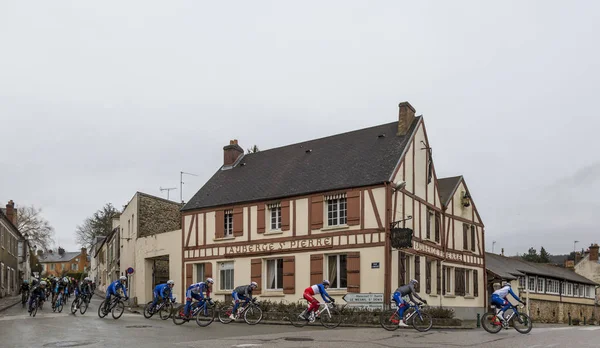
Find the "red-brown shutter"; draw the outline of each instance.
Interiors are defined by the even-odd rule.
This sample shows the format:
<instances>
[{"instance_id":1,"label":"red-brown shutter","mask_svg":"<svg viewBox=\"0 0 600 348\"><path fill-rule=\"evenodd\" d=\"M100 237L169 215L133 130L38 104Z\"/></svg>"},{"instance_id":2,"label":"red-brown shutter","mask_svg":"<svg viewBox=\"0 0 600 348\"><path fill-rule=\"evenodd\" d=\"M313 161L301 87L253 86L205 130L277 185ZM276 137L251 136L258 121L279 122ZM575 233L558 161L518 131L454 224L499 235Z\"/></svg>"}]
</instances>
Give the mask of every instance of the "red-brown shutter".
<instances>
[{"instance_id":1,"label":"red-brown shutter","mask_svg":"<svg viewBox=\"0 0 600 348\"><path fill-rule=\"evenodd\" d=\"M311 199L311 230L321 229L323 226L323 196L319 195L320 196L313 196Z\"/></svg>"},{"instance_id":2,"label":"red-brown shutter","mask_svg":"<svg viewBox=\"0 0 600 348\"><path fill-rule=\"evenodd\" d=\"M468 225L463 223L463 250L467 250L469 249L468 242Z\"/></svg>"},{"instance_id":3,"label":"red-brown shutter","mask_svg":"<svg viewBox=\"0 0 600 348\"><path fill-rule=\"evenodd\" d=\"M432 262L426 259L426 273L425 277L426 277L425 281L426 287L426 292L427 294L431 294L431 270Z\"/></svg>"},{"instance_id":4,"label":"red-brown shutter","mask_svg":"<svg viewBox=\"0 0 600 348\"><path fill-rule=\"evenodd\" d=\"M415 255L414 259L415 259L414 265L415 267L415 279L416 279L418 283L416 285L415 290L418 292L420 292L420 281L421 283L420 274L420 258L422 258L418 255Z\"/></svg>"},{"instance_id":5,"label":"red-brown shutter","mask_svg":"<svg viewBox=\"0 0 600 348\"><path fill-rule=\"evenodd\" d=\"M474 297L478 297L478 272L479 271L475 270L473 272L473 295Z\"/></svg>"},{"instance_id":6,"label":"red-brown shutter","mask_svg":"<svg viewBox=\"0 0 600 348\"><path fill-rule=\"evenodd\" d=\"M437 283L436 285L437 295L439 295L441 294L442 282L442 272L441 265L440 261L436 261L436 271Z\"/></svg>"},{"instance_id":7,"label":"red-brown shutter","mask_svg":"<svg viewBox=\"0 0 600 348\"><path fill-rule=\"evenodd\" d=\"M323 277L323 254L313 254L315 255L311 255L310 268L310 281L311 285L317 284L322 282L324 278Z\"/></svg>"},{"instance_id":8,"label":"red-brown shutter","mask_svg":"<svg viewBox=\"0 0 600 348\"><path fill-rule=\"evenodd\" d=\"M208 262L204 264L204 270L205 278L211 278L213 277L212 272L212 263Z\"/></svg>"},{"instance_id":9,"label":"red-brown shutter","mask_svg":"<svg viewBox=\"0 0 600 348\"><path fill-rule=\"evenodd\" d=\"M290 200L286 200L281 202L281 229L282 231L286 231L290 229Z\"/></svg>"},{"instance_id":10,"label":"red-brown shutter","mask_svg":"<svg viewBox=\"0 0 600 348\"><path fill-rule=\"evenodd\" d=\"M186 277L186 289L189 288L190 284L191 286L193 282L193 264L186 264L185 270L186 272L185 279Z\"/></svg>"},{"instance_id":11,"label":"red-brown shutter","mask_svg":"<svg viewBox=\"0 0 600 348\"><path fill-rule=\"evenodd\" d=\"M260 259L252 259L251 262L251 281L255 282L259 285L258 286L253 292L253 294L259 294L261 293L262 285L262 259L258 258Z\"/></svg>"},{"instance_id":12,"label":"red-brown shutter","mask_svg":"<svg viewBox=\"0 0 600 348\"><path fill-rule=\"evenodd\" d=\"M238 209L237 207L233 209L233 233L234 237L243 236L243 208L239 207Z\"/></svg>"},{"instance_id":13,"label":"red-brown shutter","mask_svg":"<svg viewBox=\"0 0 600 348\"><path fill-rule=\"evenodd\" d=\"M265 231L265 204L260 204L258 205L257 214L257 233L264 233Z\"/></svg>"},{"instance_id":14,"label":"red-brown shutter","mask_svg":"<svg viewBox=\"0 0 600 348\"><path fill-rule=\"evenodd\" d=\"M361 191L348 191L347 194L347 225L360 225L360 203Z\"/></svg>"},{"instance_id":15,"label":"red-brown shutter","mask_svg":"<svg viewBox=\"0 0 600 348\"><path fill-rule=\"evenodd\" d=\"M223 238L224 236L224 211L222 210L218 210L217 212L216 210L215 223L215 238Z\"/></svg>"},{"instance_id":16,"label":"red-brown shutter","mask_svg":"<svg viewBox=\"0 0 600 348\"><path fill-rule=\"evenodd\" d=\"M351 252L347 254L347 291L350 293L360 293L360 252Z\"/></svg>"},{"instance_id":17,"label":"red-brown shutter","mask_svg":"<svg viewBox=\"0 0 600 348\"><path fill-rule=\"evenodd\" d=\"M283 257L283 294L295 294L295 257L293 256Z\"/></svg>"},{"instance_id":18,"label":"red-brown shutter","mask_svg":"<svg viewBox=\"0 0 600 348\"><path fill-rule=\"evenodd\" d=\"M476 231L474 225L471 225L471 251L475 252Z\"/></svg>"},{"instance_id":19,"label":"red-brown shutter","mask_svg":"<svg viewBox=\"0 0 600 348\"><path fill-rule=\"evenodd\" d=\"M446 293L446 271L447 267L444 266L442 269L442 292L444 296Z\"/></svg>"},{"instance_id":20,"label":"red-brown shutter","mask_svg":"<svg viewBox=\"0 0 600 348\"><path fill-rule=\"evenodd\" d=\"M440 238L441 220L440 214L441 213L437 212L435 214L435 240L436 242L440 242Z\"/></svg>"}]
</instances>

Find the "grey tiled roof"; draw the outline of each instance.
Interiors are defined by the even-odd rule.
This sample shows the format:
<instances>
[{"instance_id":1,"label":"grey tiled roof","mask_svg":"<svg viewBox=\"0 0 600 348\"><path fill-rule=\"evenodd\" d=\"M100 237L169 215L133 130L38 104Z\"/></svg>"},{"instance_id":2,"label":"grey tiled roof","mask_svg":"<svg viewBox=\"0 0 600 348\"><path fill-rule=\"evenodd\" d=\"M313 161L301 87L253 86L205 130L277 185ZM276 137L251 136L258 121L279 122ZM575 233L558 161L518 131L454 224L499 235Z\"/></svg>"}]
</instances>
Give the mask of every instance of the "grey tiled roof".
<instances>
[{"instance_id":1,"label":"grey tiled roof","mask_svg":"<svg viewBox=\"0 0 600 348\"><path fill-rule=\"evenodd\" d=\"M502 256L490 253L486 253L486 269L491 272L503 278L511 280L516 278L516 276L521 276L526 274L535 275L580 283L594 285L598 285L591 280L578 274L571 270L549 264L534 263L525 261L521 259Z\"/></svg>"},{"instance_id":2,"label":"grey tiled roof","mask_svg":"<svg viewBox=\"0 0 600 348\"><path fill-rule=\"evenodd\" d=\"M398 122L390 123L295 144L244 155L237 165L231 169L223 170L219 169L213 176L193 197L182 209L183 211L230 204L279 198L333 190L379 184L389 180L421 116L415 118L409 131L403 136L396 136Z\"/></svg>"},{"instance_id":3,"label":"grey tiled roof","mask_svg":"<svg viewBox=\"0 0 600 348\"><path fill-rule=\"evenodd\" d=\"M457 176L453 177L442 178L438 179L438 186L441 202L445 207L452 197L456 189L462 178L462 176Z\"/></svg>"},{"instance_id":4,"label":"grey tiled roof","mask_svg":"<svg viewBox=\"0 0 600 348\"><path fill-rule=\"evenodd\" d=\"M42 263L53 262L63 262L70 261L75 258L81 254L81 252L66 252L62 255L61 255L56 252L51 253L53 254L47 253L42 254L42 256L38 256L38 258Z\"/></svg>"}]
</instances>

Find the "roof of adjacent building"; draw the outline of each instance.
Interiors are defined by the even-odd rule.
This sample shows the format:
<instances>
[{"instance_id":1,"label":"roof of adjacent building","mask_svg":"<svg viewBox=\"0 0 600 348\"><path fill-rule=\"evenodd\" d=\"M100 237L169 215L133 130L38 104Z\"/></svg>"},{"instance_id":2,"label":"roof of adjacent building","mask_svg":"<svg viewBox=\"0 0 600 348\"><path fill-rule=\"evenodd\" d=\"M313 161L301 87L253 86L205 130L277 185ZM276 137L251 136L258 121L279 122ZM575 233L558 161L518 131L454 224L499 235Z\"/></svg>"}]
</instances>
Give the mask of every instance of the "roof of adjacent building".
<instances>
[{"instance_id":1,"label":"roof of adjacent building","mask_svg":"<svg viewBox=\"0 0 600 348\"><path fill-rule=\"evenodd\" d=\"M4 218L9 225L13 227L13 232L18 233L16 234L20 237L23 237L18 229L6 215L6 209L4 208L0 208L0 218Z\"/></svg>"},{"instance_id":2,"label":"roof of adjacent building","mask_svg":"<svg viewBox=\"0 0 600 348\"><path fill-rule=\"evenodd\" d=\"M51 253L53 254L47 253L45 253L40 256L38 256L38 258L41 263L58 262L67 262L72 260L81 254L81 252L66 252L62 255L61 255L56 252Z\"/></svg>"},{"instance_id":3,"label":"roof of adjacent building","mask_svg":"<svg viewBox=\"0 0 600 348\"><path fill-rule=\"evenodd\" d=\"M227 169L220 168L212 177L192 198L182 209L183 211L210 207L281 198L327 191L380 184L389 181L403 154L413 133L422 117L417 116L405 136L397 136L398 121L394 122L281 147L244 155L233 168Z\"/></svg>"},{"instance_id":4,"label":"roof of adjacent building","mask_svg":"<svg viewBox=\"0 0 600 348\"><path fill-rule=\"evenodd\" d=\"M441 203L446 207L459 185L463 177L461 176L454 176L456 177L438 178L438 187Z\"/></svg>"},{"instance_id":5,"label":"roof of adjacent building","mask_svg":"<svg viewBox=\"0 0 600 348\"><path fill-rule=\"evenodd\" d=\"M572 282L594 285L598 285L595 282L568 269L550 264L535 263L516 258L507 257L486 252L486 269L504 279L509 280L517 279L518 276L531 275L535 275L558 279L563 279Z\"/></svg>"}]
</instances>

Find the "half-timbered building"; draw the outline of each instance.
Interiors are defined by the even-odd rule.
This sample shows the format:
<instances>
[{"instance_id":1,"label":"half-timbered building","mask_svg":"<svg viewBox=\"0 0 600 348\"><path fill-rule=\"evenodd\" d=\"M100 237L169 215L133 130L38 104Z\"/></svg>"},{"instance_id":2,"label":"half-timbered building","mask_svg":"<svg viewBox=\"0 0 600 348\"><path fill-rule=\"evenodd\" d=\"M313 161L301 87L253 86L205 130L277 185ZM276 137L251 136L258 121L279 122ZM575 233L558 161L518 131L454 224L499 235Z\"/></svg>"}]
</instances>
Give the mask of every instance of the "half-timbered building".
<instances>
[{"instance_id":1,"label":"half-timbered building","mask_svg":"<svg viewBox=\"0 0 600 348\"><path fill-rule=\"evenodd\" d=\"M297 301L308 286L329 278L332 284L329 293L338 298L348 293L381 293L387 302L397 287L413 278L420 280L420 294L431 304L454 308L458 317L471 317L484 306L485 287L478 285L484 283L483 225L463 177L437 179L423 117L415 115L415 110L407 101L399 104L398 120L382 125L248 154L233 140L224 149L224 163L213 176L182 209L182 241L183 259L182 280L186 286L210 276L215 278L214 292L217 298L227 298L234 287L257 281L259 295L274 300ZM391 247L391 226L410 228L414 234L412 248L396 250Z\"/></svg>"}]
</instances>

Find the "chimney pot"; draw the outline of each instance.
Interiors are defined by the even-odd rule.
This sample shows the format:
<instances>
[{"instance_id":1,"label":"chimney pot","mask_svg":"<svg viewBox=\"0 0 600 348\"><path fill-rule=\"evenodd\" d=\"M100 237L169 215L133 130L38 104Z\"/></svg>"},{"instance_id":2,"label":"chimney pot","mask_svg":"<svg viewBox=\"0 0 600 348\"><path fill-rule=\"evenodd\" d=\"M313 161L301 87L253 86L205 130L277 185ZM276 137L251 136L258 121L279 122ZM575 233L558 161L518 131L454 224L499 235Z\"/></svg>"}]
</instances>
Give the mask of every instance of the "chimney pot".
<instances>
[{"instance_id":1,"label":"chimney pot","mask_svg":"<svg viewBox=\"0 0 600 348\"><path fill-rule=\"evenodd\" d=\"M407 134L415 117L415 113L416 111L414 107L410 103L406 101L399 104L399 118L397 135L402 136Z\"/></svg>"},{"instance_id":2,"label":"chimney pot","mask_svg":"<svg viewBox=\"0 0 600 348\"><path fill-rule=\"evenodd\" d=\"M14 208L14 201L10 199L6 205L6 215L9 221L11 221L12 224L16 226L17 224L17 217L16 212Z\"/></svg>"},{"instance_id":3,"label":"chimney pot","mask_svg":"<svg viewBox=\"0 0 600 348\"><path fill-rule=\"evenodd\" d=\"M244 153L244 151L238 144L237 138L229 141L231 143L223 148L224 152L224 166L230 166L234 164Z\"/></svg>"},{"instance_id":4,"label":"chimney pot","mask_svg":"<svg viewBox=\"0 0 600 348\"><path fill-rule=\"evenodd\" d=\"M589 247L590 254L589 252L589 260L591 261L595 261L597 262L599 258L599 250L600 248L598 244L596 242Z\"/></svg>"}]
</instances>

